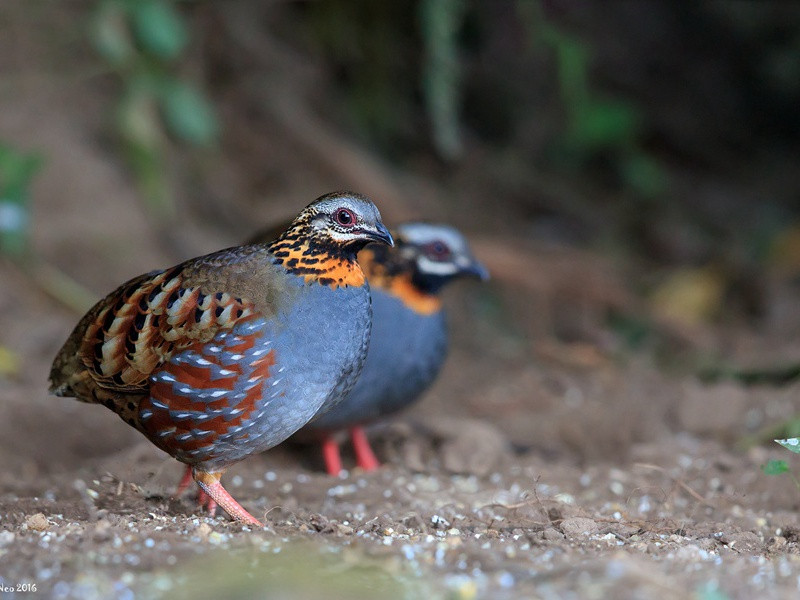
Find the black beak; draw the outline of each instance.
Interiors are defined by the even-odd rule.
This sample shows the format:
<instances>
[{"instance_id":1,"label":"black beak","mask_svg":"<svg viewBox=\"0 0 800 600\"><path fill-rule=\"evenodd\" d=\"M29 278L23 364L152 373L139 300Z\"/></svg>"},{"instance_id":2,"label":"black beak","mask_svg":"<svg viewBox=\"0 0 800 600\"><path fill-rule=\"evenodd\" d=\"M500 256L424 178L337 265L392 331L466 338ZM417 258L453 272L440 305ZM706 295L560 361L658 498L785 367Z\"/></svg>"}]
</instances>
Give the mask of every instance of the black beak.
<instances>
[{"instance_id":1,"label":"black beak","mask_svg":"<svg viewBox=\"0 0 800 600\"><path fill-rule=\"evenodd\" d=\"M391 247L394 247L394 240L391 234L387 228L382 222L378 221L374 230L366 230L365 233L371 241L385 244Z\"/></svg>"},{"instance_id":2,"label":"black beak","mask_svg":"<svg viewBox=\"0 0 800 600\"><path fill-rule=\"evenodd\" d=\"M476 277L481 281L488 281L490 278L490 274L487 268L482 264L476 260L472 260L474 261L468 266L461 269L461 272L466 275L470 275Z\"/></svg>"}]
</instances>

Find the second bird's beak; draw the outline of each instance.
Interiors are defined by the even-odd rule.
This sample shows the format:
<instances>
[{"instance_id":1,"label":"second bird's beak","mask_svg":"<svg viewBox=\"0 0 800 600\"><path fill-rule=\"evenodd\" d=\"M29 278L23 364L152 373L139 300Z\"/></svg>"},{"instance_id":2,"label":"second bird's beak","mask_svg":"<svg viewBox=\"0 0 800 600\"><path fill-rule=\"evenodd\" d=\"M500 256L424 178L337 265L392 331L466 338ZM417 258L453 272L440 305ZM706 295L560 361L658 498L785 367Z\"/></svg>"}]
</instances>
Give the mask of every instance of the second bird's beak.
<instances>
[{"instance_id":1,"label":"second bird's beak","mask_svg":"<svg viewBox=\"0 0 800 600\"><path fill-rule=\"evenodd\" d=\"M482 281L488 281L490 278L490 274L487 268L483 264L478 261L473 259L469 264L460 267L460 271L465 275L470 275L475 277Z\"/></svg>"}]
</instances>

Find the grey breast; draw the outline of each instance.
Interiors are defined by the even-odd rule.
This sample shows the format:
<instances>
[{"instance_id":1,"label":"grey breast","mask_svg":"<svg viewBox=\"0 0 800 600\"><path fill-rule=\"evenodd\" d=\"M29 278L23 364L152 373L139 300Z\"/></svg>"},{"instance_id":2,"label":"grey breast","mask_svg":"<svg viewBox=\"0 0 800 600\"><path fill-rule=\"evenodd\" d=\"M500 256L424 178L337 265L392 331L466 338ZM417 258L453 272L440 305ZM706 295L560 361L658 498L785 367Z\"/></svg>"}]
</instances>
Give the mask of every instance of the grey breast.
<instances>
[{"instance_id":1,"label":"grey breast","mask_svg":"<svg viewBox=\"0 0 800 600\"><path fill-rule=\"evenodd\" d=\"M422 315L406 307L400 300L374 288L373 293L373 324L368 353L361 375L348 396L336 407L318 416L307 428L317 430L331 430L366 422L400 410L412 403L432 384L439 372L447 354L447 333L444 312L440 311L431 315Z\"/></svg>"}]
</instances>

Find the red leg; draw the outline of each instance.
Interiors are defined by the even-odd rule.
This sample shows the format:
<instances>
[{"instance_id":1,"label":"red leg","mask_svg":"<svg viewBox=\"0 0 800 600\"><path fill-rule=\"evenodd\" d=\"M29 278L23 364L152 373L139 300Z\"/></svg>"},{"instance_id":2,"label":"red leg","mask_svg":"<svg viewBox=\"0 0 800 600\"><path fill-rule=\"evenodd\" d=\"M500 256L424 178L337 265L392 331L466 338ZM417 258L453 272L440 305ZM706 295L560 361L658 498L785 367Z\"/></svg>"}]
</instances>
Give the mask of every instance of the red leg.
<instances>
[{"instance_id":1,"label":"red leg","mask_svg":"<svg viewBox=\"0 0 800 600\"><path fill-rule=\"evenodd\" d=\"M206 506L209 516L214 517L216 516L218 504L214 499L208 497L206 502Z\"/></svg>"},{"instance_id":2,"label":"red leg","mask_svg":"<svg viewBox=\"0 0 800 600\"><path fill-rule=\"evenodd\" d=\"M356 456L357 463L359 467L366 471L372 471L380 468L380 463L373 451L363 428L359 426L350 429L351 439Z\"/></svg>"},{"instance_id":3,"label":"red leg","mask_svg":"<svg viewBox=\"0 0 800 600\"><path fill-rule=\"evenodd\" d=\"M241 506L223 487L220 482L221 473L211 473L197 470L193 470L193 475L194 479L200 487L202 491L208 495L209 499L208 503L209 511L216 510L217 504L229 515L235 520L247 524L263 528L263 524L254 517Z\"/></svg>"},{"instance_id":4,"label":"red leg","mask_svg":"<svg viewBox=\"0 0 800 600\"><path fill-rule=\"evenodd\" d=\"M201 487L198 491L197 498L198 505L200 509L204 508L209 512L209 516L213 517L216 515L217 503L211 498L208 495Z\"/></svg>"},{"instance_id":5,"label":"red leg","mask_svg":"<svg viewBox=\"0 0 800 600\"><path fill-rule=\"evenodd\" d=\"M186 466L184 473L177 487L174 497L179 498L186 490L192 481L193 479L191 466L187 465Z\"/></svg>"},{"instance_id":6,"label":"red leg","mask_svg":"<svg viewBox=\"0 0 800 600\"><path fill-rule=\"evenodd\" d=\"M330 436L326 436L321 443L322 451L327 473L332 476L338 476L342 469L342 465L338 443Z\"/></svg>"},{"instance_id":7,"label":"red leg","mask_svg":"<svg viewBox=\"0 0 800 600\"><path fill-rule=\"evenodd\" d=\"M212 500L201 487L197 494L197 502L200 509L206 508L212 518L216 513L217 503ZM189 485L193 480L192 467L187 465L183 476L177 487L174 497L177 498L181 496L186 490Z\"/></svg>"}]
</instances>

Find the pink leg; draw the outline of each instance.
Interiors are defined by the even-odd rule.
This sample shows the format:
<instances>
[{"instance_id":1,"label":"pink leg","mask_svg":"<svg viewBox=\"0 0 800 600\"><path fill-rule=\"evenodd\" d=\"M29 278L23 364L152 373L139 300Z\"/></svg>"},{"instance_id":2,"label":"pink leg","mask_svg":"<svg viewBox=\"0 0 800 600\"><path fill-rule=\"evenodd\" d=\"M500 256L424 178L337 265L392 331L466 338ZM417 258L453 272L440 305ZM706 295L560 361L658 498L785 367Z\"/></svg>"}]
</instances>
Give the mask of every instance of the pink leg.
<instances>
[{"instance_id":1,"label":"pink leg","mask_svg":"<svg viewBox=\"0 0 800 600\"><path fill-rule=\"evenodd\" d=\"M366 471L372 471L380 468L380 463L373 451L363 428L359 426L350 429L351 439L356 456L357 463L359 467Z\"/></svg>"},{"instance_id":2,"label":"pink leg","mask_svg":"<svg viewBox=\"0 0 800 600\"><path fill-rule=\"evenodd\" d=\"M200 487L202 491L208 495L209 499L208 503L209 511L216 510L216 505L220 506L223 510L235 520L247 524L263 528L263 524L254 517L241 506L223 487L220 482L221 473L210 473L197 470L193 470L193 475L194 479Z\"/></svg>"},{"instance_id":3,"label":"pink leg","mask_svg":"<svg viewBox=\"0 0 800 600\"><path fill-rule=\"evenodd\" d=\"M338 443L331 436L326 436L321 443L322 451L327 473L332 476L338 476L342 469L342 465Z\"/></svg>"}]
</instances>

